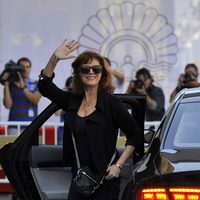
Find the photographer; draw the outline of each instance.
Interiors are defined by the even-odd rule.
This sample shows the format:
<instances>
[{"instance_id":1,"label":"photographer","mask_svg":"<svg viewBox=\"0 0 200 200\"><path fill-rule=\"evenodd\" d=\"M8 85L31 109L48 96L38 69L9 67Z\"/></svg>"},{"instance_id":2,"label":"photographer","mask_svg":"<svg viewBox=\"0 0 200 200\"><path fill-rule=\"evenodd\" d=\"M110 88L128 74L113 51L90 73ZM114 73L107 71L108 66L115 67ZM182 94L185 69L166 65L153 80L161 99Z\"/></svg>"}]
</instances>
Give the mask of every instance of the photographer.
<instances>
[{"instance_id":1,"label":"photographer","mask_svg":"<svg viewBox=\"0 0 200 200\"><path fill-rule=\"evenodd\" d=\"M192 88L199 87L200 85L198 82L198 77L199 73L198 72L198 68L195 64L191 63L185 66L185 74L181 74L179 77L177 86L176 87L173 91L170 96L170 103L179 91L185 88Z\"/></svg>"},{"instance_id":2,"label":"photographer","mask_svg":"<svg viewBox=\"0 0 200 200\"><path fill-rule=\"evenodd\" d=\"M5 69L2 74L1 77L1 83L4 84L4 93L3 102L4 106L8 109L10 109L8 121L31 121L36 117L37 113L37 106L38 102L41 97L41 95L39 92L37 85L37 81L33 81L29 78L31 69L31 61L27 58L23 57L18 60L17 64L11 61L5 65ZM10 126L8 129L8 134L15 135L17 134L17 131L16 126Z\"/></svg>"},{"instance_id":3,"label":"photographer","mask_svg":"<svg viewBox=\"0 0 200 200\"><path fill-rule=\"evenodd\" d=\"M164 106L165 104L165 98L162 89L154 85L153 82L154 81L148 69L144 68L142 68L136 72L136 79L138 80L132 81L131 81L128 88L127 93L132 94L145 95L146 97L146 105L145 120L148 121L160 121L165 112Z\"/></svg>"}]
</instances>

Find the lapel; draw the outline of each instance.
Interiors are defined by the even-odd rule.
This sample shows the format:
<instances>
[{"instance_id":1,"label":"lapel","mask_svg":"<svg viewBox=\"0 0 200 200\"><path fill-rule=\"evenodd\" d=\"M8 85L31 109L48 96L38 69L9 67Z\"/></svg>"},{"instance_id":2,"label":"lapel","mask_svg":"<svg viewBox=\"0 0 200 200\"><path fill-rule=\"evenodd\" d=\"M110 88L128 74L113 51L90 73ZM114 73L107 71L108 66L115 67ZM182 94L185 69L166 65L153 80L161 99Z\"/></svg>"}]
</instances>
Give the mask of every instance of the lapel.
<instances>
[{"instance_id":1,"label":"lapel","mask_svg":"<svg viewBox=\"0 0 200 200\"><path fill-rule=\"evenodd\" d=\"M96 123L100 123L101 119L100 117L103 112L104 114L105 109L104 100L104 92L100 90L98 93L97 98L96 108L96 112L92 113L94 114L89 115L89 118L88 116L87 121L92 121Z\"/></svg>"}]
</instances>

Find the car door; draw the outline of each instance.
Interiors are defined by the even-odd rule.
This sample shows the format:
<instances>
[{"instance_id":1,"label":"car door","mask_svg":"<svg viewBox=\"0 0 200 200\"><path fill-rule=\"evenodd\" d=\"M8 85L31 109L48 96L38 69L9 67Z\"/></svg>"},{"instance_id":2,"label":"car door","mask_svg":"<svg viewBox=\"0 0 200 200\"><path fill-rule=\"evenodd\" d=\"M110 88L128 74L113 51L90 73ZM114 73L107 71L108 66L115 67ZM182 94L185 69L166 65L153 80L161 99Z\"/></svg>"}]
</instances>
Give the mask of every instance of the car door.
<instances>
[{"instance_id":1,"label":"car door","mask_svg":"<svg viewBox=\"0 0 200 200\"><path fill-rule=\"evenodd\" d=\"M52 103L21 133L21 134L15 141L4 146L0 151L0 163L10 183L16 192L20 200L51 200L55 199L56 200L67 199L68 192L71 180L71 169L63 166L62 163L62 146L58 145L39 145L38 138L39 128L60 108ZM137 96L121 94L117 95L120 98L125 106L136 120L142 129L144 129L145 100L145 96ZM144 150L144 142L140 146L140 150L138 154L128 160L121 172L122 183L121 184L121 189L122 191L126 181L130 176L133 164L139 160L143 156Z\"/></svg>"}]
</instances>

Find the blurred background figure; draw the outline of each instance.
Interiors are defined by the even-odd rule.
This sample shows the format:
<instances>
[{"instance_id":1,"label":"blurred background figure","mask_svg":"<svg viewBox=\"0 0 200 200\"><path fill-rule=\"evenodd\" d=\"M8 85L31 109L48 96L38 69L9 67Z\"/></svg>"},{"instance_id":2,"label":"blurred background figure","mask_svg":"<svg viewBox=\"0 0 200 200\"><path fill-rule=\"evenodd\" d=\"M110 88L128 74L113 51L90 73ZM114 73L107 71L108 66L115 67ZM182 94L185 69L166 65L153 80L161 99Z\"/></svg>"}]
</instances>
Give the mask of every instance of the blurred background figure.
<instances>
[{"instance_id":1,"label":"blurred background figure","mask_svg":"<svg viewBox=\"0 0 200 200\"><path fill-rule=\"evenodd\" d=\"M198 74L199 76L198 68L194 63L190 63L185 66L185 72L184 74L180 74L178 81L178 83L176 87L172 92L170 96L170 103L179 91L185 88L190 88L199 87L200 85L198 82Z\"/></svg>"},{"instance_id":2,"label":"blurred background figure","mask_svg":"<svg viewBox=\"0 0 200 200\"><path fill-rule=\"evenodd\" d=\"M144 68L140 69L136 72L136 80L131 80L129 84L127 92L128 94L141 95L145 95L146 97L146 105L145 120L148 121L160 121L162 118L165 112L165 108L164 107L165 103L165 99L164 94L161 88L154 85L153 83L154 81L148 69Z\"/></svg>"},{"instance_id":3,"label":"blurred background figure","mask_svg":"<svg viewBox=\"0 0 200 200\"><path fill-rule=\"evenodd\" d=\"M73 77L71 76L69 77L68 77L65 83L65 87L62 89L65 91L72 91L72 87ZM62 145L63 143L63 132L64 128L63 127L59 127L58 130L58 145ZM65 111L61 109L59 110L55 113L56 116L60 116L60 122L64 122L65 112Z\"/></svg>"},{"instance_id":4,"label":"blurred background figure","mask_svg":"<svg viewBox=\"0 0 200 200\"><path fill-rule=\"evenodd\" d=\"M5 65L5 69L2 74L1 77L1 81L4 85L4 90L3 103L6 108L9 109L9 114L8 121L31 121L37 116L38 110L38 103L41 97L37 84L38 82L30 79L31 66L31 62L28 58L24 57L23 57L19 59L17 63L15 63L11 61ZM8 129L8 134L12 135L16 135L17 133L17 127L15 126L9 126ZM20 128L25 129L25 125Z\"/></svg>"},{"instance_id":5,"label":"blurred background figure","mask_svg":"<svg viewBox=\"0 0 200 200\"><path fill-rule=\"evenodd\" d=\"M115 93L117 93L117 89L121 87L124 82L124 80L125 78L123 73L118 71L114 69L112 69L110 59L106 57L104 57L104 58L109 66L110 66L111 72L113 78L113 82L115 87Z\"/></svg>"}]
</instances>

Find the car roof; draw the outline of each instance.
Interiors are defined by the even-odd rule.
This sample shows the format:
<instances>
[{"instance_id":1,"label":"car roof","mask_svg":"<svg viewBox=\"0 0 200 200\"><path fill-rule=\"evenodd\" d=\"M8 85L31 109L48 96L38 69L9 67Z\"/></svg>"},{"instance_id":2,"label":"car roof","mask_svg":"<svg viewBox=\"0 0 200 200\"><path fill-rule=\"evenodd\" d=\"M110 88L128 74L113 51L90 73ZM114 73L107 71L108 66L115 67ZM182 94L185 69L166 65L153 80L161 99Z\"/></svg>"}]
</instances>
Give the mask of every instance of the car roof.
<instances>
[{"instance_id":1,"label":"car roof","mask_svg":"<svg viewBox=\"0 0 200 200\"><path fill-rule=\"evenodd\" d=\"M174 103L178 101L180 101L180 103L181 103L191 102L200 101L200 87L195 87L197 88L186 88L180 91L177 95L174 100Z\"/></svg>"}]
</instances>

